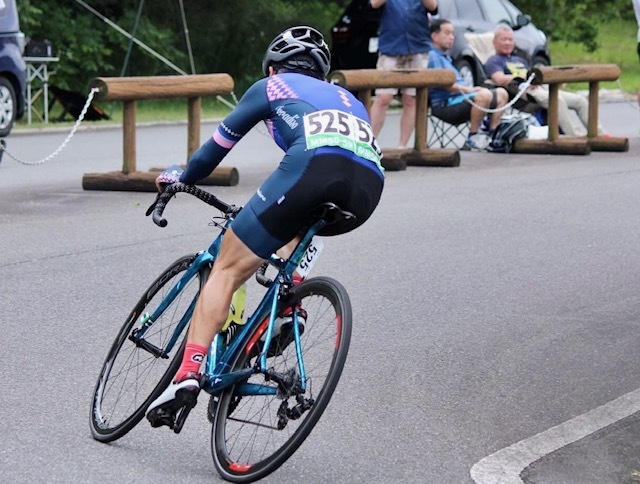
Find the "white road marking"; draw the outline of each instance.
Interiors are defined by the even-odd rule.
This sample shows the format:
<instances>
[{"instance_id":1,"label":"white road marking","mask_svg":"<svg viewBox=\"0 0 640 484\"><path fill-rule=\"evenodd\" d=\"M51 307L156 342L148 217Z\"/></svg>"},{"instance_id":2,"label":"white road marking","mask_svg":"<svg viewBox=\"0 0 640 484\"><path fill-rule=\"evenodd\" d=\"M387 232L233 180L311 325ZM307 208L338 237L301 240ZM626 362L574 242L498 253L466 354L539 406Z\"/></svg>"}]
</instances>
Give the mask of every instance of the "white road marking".
<instances>
[{"instance_id":1,"label":"white road marking","mask_svg":"<svg viewBox=\"0 0 640 484\"><path fill-rule=\"evenodd\" d=\"M478 484L524 484L520 476L524 469L537 460L567 445L577 441L603 428L629 416L640 410L640 388L590 411L529 438L516 443L484 458L472 466L470 473L473 480Z\"/></svg>"}]
</instances>

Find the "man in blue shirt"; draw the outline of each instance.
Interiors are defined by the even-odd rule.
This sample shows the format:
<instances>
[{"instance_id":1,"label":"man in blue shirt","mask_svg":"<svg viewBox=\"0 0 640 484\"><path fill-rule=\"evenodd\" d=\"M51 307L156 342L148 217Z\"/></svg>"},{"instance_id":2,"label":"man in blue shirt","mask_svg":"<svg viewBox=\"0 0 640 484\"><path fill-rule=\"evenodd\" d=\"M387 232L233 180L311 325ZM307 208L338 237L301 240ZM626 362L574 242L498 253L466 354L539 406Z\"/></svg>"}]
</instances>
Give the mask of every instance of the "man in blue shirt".
<instances>
[{"instance_id":1,"label":"man in blue shirt","mask_svg":"<svg viewBox=\"0 0 640 484\"><path fill-rule=\"evenodd\" d=\"M432 114L450 124L459 124L466 121L470 122L469 136L465 142L464 149L483 151L488 147L496 128L500 123L503 111L499 110L490 114L489 131L486 135L478 133L482 122L487 114L485 110L503 107L508 101L508 93L504 88L491 89L475 86L466 86L461 74L454 65L452 59L445 52L453 46L454 38L454 27L447 19L437 19L432 22L431 29L431 36L433 47L429 55L429 68L442 68L454 71L456 75L456 82L449 88L434 88L429 90Z\"/></svg>"},{"instance_id":2,"label":"man in blue shirt","mask_svg":"<svg viewBox=\"0 0 640 484\"><path fill-rule=\"evenodd\" d=\"M429 24L429 14L437 14L437 0L369 0L373 9L383 8L379 30L379 54L377 68L382 70L405 69L426 69L430 47ZM400 124L400 136L399 147L403 148L407 145L415 125L416 101L416 88L404 88L402 92L402 103L403 107ZM389 104L397 92L395 88L376 89L376 96L371 109L371 124L375 136L378 136L383 126Z\"/></svg>"}]
</instances>

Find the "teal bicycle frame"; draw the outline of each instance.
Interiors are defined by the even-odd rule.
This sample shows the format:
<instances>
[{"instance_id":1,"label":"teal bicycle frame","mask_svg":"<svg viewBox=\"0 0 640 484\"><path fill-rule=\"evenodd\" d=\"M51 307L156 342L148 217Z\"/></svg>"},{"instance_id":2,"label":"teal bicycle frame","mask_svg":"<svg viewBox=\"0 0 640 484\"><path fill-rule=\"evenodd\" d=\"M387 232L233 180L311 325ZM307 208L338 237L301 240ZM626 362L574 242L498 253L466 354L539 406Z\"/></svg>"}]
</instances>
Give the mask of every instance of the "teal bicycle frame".
<instances>
[{"instance_id":1,"label":"teal bicycle frame","mask_svg":"<svg viewBox=\"0 0 640 484\"><path fill-rule=\"evenodd\" d=\"M237 333L227 349L222 341L222 335L218 332L210 346L205 365L205 382L202 389L211 394L219 393L227 387L237 384L235 391L238 396L255 395L274 395L278 390L276 386L247 383L246 380L255 373L270 374L267 365L267 355L272 338L280 297L286 294L292 283L292 275L302 260L315 235L328 223L320 217L305 233L289 259L285 260L273 254L268 262L279 270L274 280L269 282L267 291L257 308ZM141 317L141 327L132 334L132 340L139 346L143 347L157 357L167 358L191 319L200 291L194 297L164 348L157 348L144 340L144 335L182 291L190 280L200 273L205 281L219 252L222 239L226 230L233 223L233 218L228 218L221 231L208 249L195 255L182 277L174 284L160 304L151 314L147 313ZM230 371L240 351L244 349L249 341L249 337L269 314L269 319L262 351L254 367ZM306 390L306 377L300 340L300 330L297 311L293 311L293 329L295 349L297 355L299 378L302 393Z\"/></svg>"}]
</instances>

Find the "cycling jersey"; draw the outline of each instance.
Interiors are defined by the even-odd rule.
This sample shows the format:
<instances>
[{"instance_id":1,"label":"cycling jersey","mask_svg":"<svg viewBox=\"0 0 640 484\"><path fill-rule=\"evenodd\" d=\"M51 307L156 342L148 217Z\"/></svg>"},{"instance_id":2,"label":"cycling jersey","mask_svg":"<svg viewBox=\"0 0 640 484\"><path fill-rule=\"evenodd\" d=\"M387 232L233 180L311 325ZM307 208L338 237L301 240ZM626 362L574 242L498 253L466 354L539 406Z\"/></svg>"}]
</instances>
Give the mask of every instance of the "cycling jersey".
<instances>
[{"instance_id":1,"label":"cycling jersey","mask_svg":"<svg viewBox=\"0 0 640 484\"><path fill-rule=\"evenodd\" d=\"M234 145L260 121L264 120L273 139L286 153L278 167L258 189L236 218L232 227L235 234L258 256L266 258L297 235L317 206L324 202L333 202L356 215L356 219L339 227L334 227L328 236L350 231L367 220L377 205L383 188L383 169L380 163L381 152L370 125L366 108L346 89L302 74L286 73L270 76L257 82L249 88L236 107L217 128L212 137L194 153L179 180L192 185L210 174Z\"/></svg>"},{"instance_id":2,"label":"cycling jersey","mask_svg":"<svg viewBox=\"0 0 640 484\"><path fill-rule=\"evenodd\" d=\"M215 131L212 138L208 141L194 154L181 178L182 182L192 184L209 175L234 145L259 122L264 120L274 141L286 152L296 151L298 156L309 159L313 154L333 153L340 154L381 172L380 160L381 152L370 127L368 114L364 106L346 89L302 74L286 73L264 78L249 88L234 111L228 115Z\"/></svg>"}]
</instances>

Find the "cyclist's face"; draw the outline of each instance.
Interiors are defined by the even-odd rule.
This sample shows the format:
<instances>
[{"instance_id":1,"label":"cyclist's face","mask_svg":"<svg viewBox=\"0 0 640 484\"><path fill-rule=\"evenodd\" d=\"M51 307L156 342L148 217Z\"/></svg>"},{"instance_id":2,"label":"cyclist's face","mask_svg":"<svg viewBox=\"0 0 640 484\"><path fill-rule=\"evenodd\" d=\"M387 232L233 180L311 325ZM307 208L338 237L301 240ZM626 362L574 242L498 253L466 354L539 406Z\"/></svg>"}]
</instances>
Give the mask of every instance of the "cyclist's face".
<instances>
[{"instance_id":1,"label":"cyclist's face","mask_svg":"<svg viewBox=\"0 0 640 484\"><path fill-rule=\"evenodd\" d=\"M455 36L454 32L454 28L452 24L445 23L440 26L440 31L432 33L432 39L435 46L442 51L446 51L450 49L453 45Z\"/></svg>"}]
</instances>

